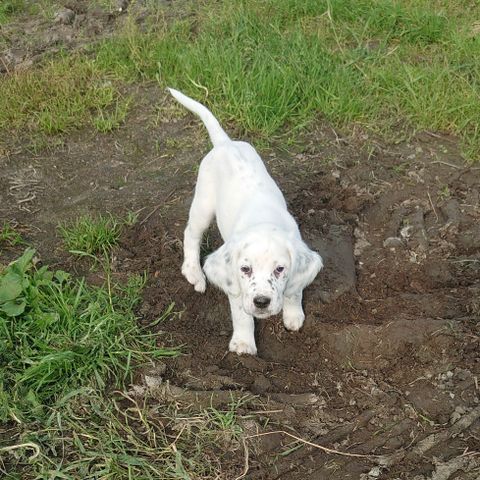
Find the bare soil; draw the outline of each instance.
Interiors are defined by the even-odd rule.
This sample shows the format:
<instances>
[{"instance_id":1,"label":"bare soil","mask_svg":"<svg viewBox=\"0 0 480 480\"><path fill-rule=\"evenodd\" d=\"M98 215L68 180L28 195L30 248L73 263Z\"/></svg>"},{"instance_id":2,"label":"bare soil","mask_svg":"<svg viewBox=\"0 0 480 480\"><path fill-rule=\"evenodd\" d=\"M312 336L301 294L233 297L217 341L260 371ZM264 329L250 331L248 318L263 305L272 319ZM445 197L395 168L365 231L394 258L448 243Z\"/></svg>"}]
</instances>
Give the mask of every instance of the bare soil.
<instances>
[{"instance_id":1,"label":"bare soil","mask_svg":"<svg viewBox=\"0 0 480 480\"><path fill-rule=\"evenodd\" d=\"M162 331L167 345L183 345L184 354L138 380L141 385L152 385L152 374L165 387L162 394L201 409L213 402L224 407L234 398L253 395L256 401L242 406L242 423L246 436L280 429L317 444L352 453L383 455L382 460L330 455L315 447L304 445L281 433L247 439L226 459L225 471L241 476L248 449L248 479L477 479L480 475L480 449L480 325L480 169L463 163L455 139L426 132L398 145L388 145L355 130L343 135L322 122L289 153L273 148L260 152L282 190L307 242L324 256L325 268L305 293L306 323L300 333L287 333L278 317L256 322L258 357L226 353L231 327L226 296L210 286L205 294L197 294L181 275L182 238L198 164L209 148L205 131L192 116L178 117L172 103L156 85L144 84L131 88L135 106L125 125L110 135L88 130L65 136L63 144L34 155L21 145L0 158L0 219L15 222L28 240L37 247L42 261L89 275L92 281L99 281L84 263L66 255L56 232L57 224L86 212L139 213L139 222L125 233L115 253L114 269L119 281L128 274L147 271L149 279L138 317L145 326L155 321L173 301L177 314L153 327ZM207 237L205 252L222 244L214 228ZM3 263L16 251L4 251L0 259ZM263 414L247 418L261 404Z\"/></svg>"}]
</instances>

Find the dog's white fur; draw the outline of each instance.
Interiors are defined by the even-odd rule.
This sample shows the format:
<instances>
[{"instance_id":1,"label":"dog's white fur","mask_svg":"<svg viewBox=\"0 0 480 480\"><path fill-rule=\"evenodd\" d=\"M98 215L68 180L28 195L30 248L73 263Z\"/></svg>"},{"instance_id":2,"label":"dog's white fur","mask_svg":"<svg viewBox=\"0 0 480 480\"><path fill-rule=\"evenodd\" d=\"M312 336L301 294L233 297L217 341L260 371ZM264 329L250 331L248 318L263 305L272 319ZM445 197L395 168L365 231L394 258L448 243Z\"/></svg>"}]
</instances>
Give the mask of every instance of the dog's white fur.
<instances>
[{"instance_id":1,"label":"dog's white fur","mask_svg":"<svg viewBox=\"0 0 480 480\"><path fill-rule=\"evenodd\" d=\"M301 303L303 289L312 282L323 265L320 255L308 248L301 238L297 224L288 211L283 195L267 171L260 157L250 144L230 139L211 112L204 106L174 89L168 90L185 107L199 116L207 128L213 147L201 162L194 197L191 205L188 223L184 233L184 260L181 272L199 293L206 290L206 278L227 294L230 302L233 325L233 333L229 346L230 352L256 354L257 350L254 337L254 317L265 318L277 314L283 309L283 321L286 328L293 331L301 329L305 318ZM225 244L206 258L202 272L200 261L200 246L203 234L215 217Z\"/></svg>"}]
</instances>

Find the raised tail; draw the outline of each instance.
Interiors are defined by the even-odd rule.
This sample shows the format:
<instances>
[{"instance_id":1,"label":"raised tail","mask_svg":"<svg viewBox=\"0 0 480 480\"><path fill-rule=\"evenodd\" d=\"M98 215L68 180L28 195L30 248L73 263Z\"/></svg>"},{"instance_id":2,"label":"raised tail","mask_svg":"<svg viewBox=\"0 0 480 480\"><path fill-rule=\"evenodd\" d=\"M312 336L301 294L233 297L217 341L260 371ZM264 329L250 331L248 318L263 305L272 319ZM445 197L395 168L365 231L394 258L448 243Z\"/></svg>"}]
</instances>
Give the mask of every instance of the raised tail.
<instances>
[{"instance_id":1,"label":"raised tail","mask_svg":"<svg viewBox=\"0 0 480 480\"><path fill-rule=\"evenodd\" d=\"M230 139L224 130L223 130L218 121L214 116L205 106L174 89L167 88L175 99L189 110L198 115L204 124L209 134L213 147L224 142L230 141Z\"/></svg>"}]
</instances>

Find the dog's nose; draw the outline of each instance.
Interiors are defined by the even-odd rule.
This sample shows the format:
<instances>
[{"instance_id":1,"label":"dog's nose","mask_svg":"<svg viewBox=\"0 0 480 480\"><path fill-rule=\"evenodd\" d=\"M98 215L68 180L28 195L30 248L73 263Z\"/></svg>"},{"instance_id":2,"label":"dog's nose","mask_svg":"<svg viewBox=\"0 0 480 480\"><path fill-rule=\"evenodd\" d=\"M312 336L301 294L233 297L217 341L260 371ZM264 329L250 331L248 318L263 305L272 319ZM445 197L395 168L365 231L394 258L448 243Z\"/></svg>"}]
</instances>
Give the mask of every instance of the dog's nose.
<instances>
[{"instance_id":1,"label":"dog's nose","mask_svg":"<svg viewBox=\"0 0 480 480\"><path fill-rule=\"evenodd\" d=\"M264 309L265 308L270 304L271 300L269 297L263 296L258 296L253 299L253 301L254 305L258 308Z\"/></svg>"}]
</instances>

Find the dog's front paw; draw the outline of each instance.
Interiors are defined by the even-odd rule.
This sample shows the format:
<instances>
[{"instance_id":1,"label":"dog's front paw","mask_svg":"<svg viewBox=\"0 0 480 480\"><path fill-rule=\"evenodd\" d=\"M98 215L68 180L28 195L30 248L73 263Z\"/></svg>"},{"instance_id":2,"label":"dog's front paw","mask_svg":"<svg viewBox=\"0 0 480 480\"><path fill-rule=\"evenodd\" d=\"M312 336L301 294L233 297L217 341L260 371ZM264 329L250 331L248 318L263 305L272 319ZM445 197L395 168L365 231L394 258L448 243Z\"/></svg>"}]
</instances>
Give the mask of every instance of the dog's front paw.
<instances>
[{"instance_id":1,"label":"dog's front paw","mask_svg":"<svg viewBox=\"0 0 480 480\"><path fill-rule=\"evenodd\" d=\"M239 354L239 355L244 354L257 355L257 349L254 341L246 341L245 339L232 337L232 338L229 344L229 351Z\"/></svg>"},{"instance_id":2,"label":"dog's front paw","mask_svg":"<svg viewBox=\"0 0 480 480\"><path fill-rule=\"evenodd\" d=\"M206 279L204 274L200 266L201 265L194 265L188 262L184 262L182 266L182 273L190 284L194 286L195 291L202 293L206 291Z\"/></svg>"},{"instance_id":3,"label":"dog's front paw","mask_svg":"<svg viewBox=\"0 0 480 480\"><path fill-rule=\"evenodd\" d=\"M286 314L284 313L283 318L283 322L286 329L292 331L298 331L303 325L305 318L305 314L302 311L293 313Z\"/></svg>"}]
</instances>

